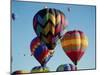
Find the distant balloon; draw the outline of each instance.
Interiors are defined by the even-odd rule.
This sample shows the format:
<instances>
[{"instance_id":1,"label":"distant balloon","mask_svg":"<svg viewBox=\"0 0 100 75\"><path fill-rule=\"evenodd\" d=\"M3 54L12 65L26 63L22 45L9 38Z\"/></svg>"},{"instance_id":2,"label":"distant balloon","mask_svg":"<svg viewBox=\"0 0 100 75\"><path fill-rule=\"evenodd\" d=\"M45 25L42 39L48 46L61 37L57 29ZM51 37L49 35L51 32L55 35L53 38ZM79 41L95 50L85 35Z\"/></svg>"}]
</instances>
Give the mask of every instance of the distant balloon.
<instances>
[{"instance_id":1,"label":"distant balloon","mask_svg":"<svg viewBox=\"0 0 100 75\"><path fill-rule=\"evenodd\" d=\"M59 66L56 71L58 72L65 71L76 71L78 69L74 66L76 65L68 64L63 64Z\"/></svg>"},{"instance_id":2,"label":"distant balloon","mask_svg":"<svg viewBox=\"0 0 100 75\"><path fill-rule=\"evenodd\" d=\"M13 71L12 75L18 75L25 74L29 74L31 72L23 70L18 70L14 72Z\"/></svg>"},{"instance_id":3,"label":"distant balloon","mask_svg":"<svg viewBox=\"0 0 100 75\"><path fill-rule=\"evenodd\" d=\"M16 14L12 13L12 19L15 20L15 15Z\"/></svg>"},{"instance_id":4,"label":"distant balloon","mask_svg":"<svg viewBox=\"0 0 100 75\"><path fill-rule=\"evenodd\" d=\"M40 39L48 48L49 49L54 49L56 45L57 40L60 38L61 38L61 31L62 33L67 23L66 22L65 15L59 10L51 8L46 8L44 9L43 9L38 12L37 13L34 17L33 22L33 26L35 31L37 35Z\"/></svg>"},{"instance_id":5,"label":"distant balloon","mask_svg":"<svg viewBox=\"0 0 100 75\"><path fill-rule=\"evenodd\" d=\"M88 44L88 41L86 35L81 31L77 30L73 30L73 31L66 32L62 39L61 40L61 44L63 49L66 54L72 61L76 66L78 64L76 63L80 60L84 53L86 48L87 48Z\"/></svg>"},{"instance_id":6,"label":"distant balloon","mask_svg":"<svg viewBox=\"0 0 100 75\"><path fill-rule=\"evenodd\" d=\"M68 8L68 12L70 12L71 8Z\"/></svg>"},{"instance_id":7,"label":"distant balloon","mask_svg":"<svg viewBox=\"0 0 100 75\"><path fill-rule=\"evenodd\" d=\"M48 67L45 67L38 66L34 67L31 71L31 73L38 73L45 72L49 72L49 71Z\"/></svg>"},{"instance_id":8,"label":"distant balloon","mask_svg":"<svg viewBox=\"0 0 100 75\"><path fill-rule=\"evenodd\" d=\"M13 62L13 56L11 56L11 62Z\"/></svg>"},{"instance_id":9,"label":"distant balloon","mask_svg":"<svg viewBox=\"0 0 100 75\"><path fill-rule=\"evenodd\" d=\"M42 67L46 66L46 64L50 59L53 55L54 51L55 50L49 50L45 45L41 43L39 38L37 37L33 39L31 43L30 48L32 54L38 61L41 65Z\"/></svg>"}]
</instances>

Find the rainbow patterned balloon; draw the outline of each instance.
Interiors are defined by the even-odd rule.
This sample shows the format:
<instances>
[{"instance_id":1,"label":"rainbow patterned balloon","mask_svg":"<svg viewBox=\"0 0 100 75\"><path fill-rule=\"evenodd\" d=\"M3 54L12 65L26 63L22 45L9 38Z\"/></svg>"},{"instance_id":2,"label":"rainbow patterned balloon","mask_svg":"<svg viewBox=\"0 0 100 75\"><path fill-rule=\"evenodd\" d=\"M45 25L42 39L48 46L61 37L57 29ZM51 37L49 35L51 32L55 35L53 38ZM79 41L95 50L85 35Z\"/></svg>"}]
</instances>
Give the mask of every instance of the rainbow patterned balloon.
<instances>
[{"instance_id":1,"label":"rainbow patterned balloon","mask_svg":"<svg viewBox=\"0 0 100 75\"><path fill-rule=\"evenodd\" d=\"M33 22L33 26L35 31L37 35L40 39L40 41L41 39L43 43L44 41L44 43L48 48L49 49L54 49L56 45L57 40L61 37L61 31L62 33L64 29L67 24L65 19L65 15L59 10L51 8L46 8L44 9L43 9L38 12L37 13L34 17Z\"/></svg>"},{"instance_id":2,"label":"rainbow patterned balloon","mask_svg":"<svg viewBox=\"0 0 100 75\"><path fill-rule=\"evenodd\" d=\"M86 49L88 45L88 41L86 35L81 31L77 30L73 30L73 31L66 32L62 39L61 40L61 44L63 49L66 54L72 61L76 66L77 64L77 63L83 55L85 51L85 49Z\"/></svg>"},{"instance_id":3,"label":"rainbow patterned balloon","mask_svg":"<svg viewBox=\"0 0 100 75\"><path fill-rule=\"evenodd\" d=\"M32 54L38 61L41 65L42 67L46 66L46 64L50 59L53 55L54 51L55 50L49 50L45 45L41 43L39 38L37 37L33 39L31 43L30 48Z\"/></svg>"}]
</instances>

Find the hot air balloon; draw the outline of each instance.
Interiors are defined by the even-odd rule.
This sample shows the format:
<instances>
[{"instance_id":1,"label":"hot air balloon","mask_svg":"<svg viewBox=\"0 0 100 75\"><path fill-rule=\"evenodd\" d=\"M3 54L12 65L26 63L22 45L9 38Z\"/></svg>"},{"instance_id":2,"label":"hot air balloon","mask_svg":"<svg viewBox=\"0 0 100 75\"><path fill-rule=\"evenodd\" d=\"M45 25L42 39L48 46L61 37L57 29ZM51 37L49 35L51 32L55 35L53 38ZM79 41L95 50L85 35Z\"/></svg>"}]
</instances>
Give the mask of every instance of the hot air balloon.
<instances>
[{"instance_id":1,"label":"hot air balloon","mask_svg":"<svg viewBox=\"0 0 100 75\"><path fill-rule=\"evenodd\" d=\"M39 73L44 72L49 72L49 71L48 67L45 67L38 66L34 67L31 71L31 73L38 73L41 72Z\"/></svg>"},{"instance_id":2,"label":"hot air balloon","mask_svg":"<svg viewBox=\"0 0 100 75\"><path fill-rule=\"evenodd\" d=\"M75 65L69 64L63 64L59 66L58 67L56 71L58 72L65 71L76 71L77 69Z\"/></svg>"},{"instance_id":3,"label":"hot air balloon","mask_svg":"<svg viewBox=\"0 0 100 75\"><path fill-rule=\"evenodd\" d=\"M72 30L74 31L69 31L65 33L65 34L61 40L61 44L63 49L65 53L72 61L76 66L78 62L81 58L85 52L85 48L86 49L88 45L88 41L86 36L82 31L78 30Z\"/></svg>"},{"instance_id":4,"label":"hot air balloon","mask_svg":"<svg viewBox=\"0 0 100 75\"><path fill-rule=\"evenodd\" d=\"M15 15L16 14L12 13L12 19L15 20Z\"/></svg>"},{"instance_id":5,"label":"hot air balloon","mask_svg":"<svg viewBox=\"0 0 100 75\"><path fill-rule=\"evenodd\" d=\"M46 47L47 46L41 43L39 38L37 37L33 39L31 43L30 48L32 54L37 60L41 65L43 67L45 67L47 62L49 61L52 56L53 56L54 50L50 50Z\"/></svg>"},{"instance_id":6,"label":"hot air balloon","mask_svg":"<svg viewBox=\"0 0 100 75\"><path fill-rule=\"evenodd\" d=\"M31 72L24 70L18 70L14 72L13 71L12 75L20 75L25 74L29 74Z\"/></svg>"},{"instance_id":7,"label":"hot air balloon","mask_svg":"<svg viewBox=\"0 0 100 75\"><path fill-rule=\"evenodd\" d=\"M48 48L49 49L54 49L56 45L57 40L61 37L61 31L62 33L64 29L67 24L65 19L65 15L59 10L51 8L45 8L37 12L33 19L33 27L37 35L40 39Z\"/></svg>"},{"instance_id":8,"label":"hot air balloon","mask_svg":"<svg viewBox=\"0 0 100 75\"><path fill-rule=\"evenodd\" d=\"M68 11L69 13L71 9L71 8L69 6Z\"/></svg>"}]
</instances>

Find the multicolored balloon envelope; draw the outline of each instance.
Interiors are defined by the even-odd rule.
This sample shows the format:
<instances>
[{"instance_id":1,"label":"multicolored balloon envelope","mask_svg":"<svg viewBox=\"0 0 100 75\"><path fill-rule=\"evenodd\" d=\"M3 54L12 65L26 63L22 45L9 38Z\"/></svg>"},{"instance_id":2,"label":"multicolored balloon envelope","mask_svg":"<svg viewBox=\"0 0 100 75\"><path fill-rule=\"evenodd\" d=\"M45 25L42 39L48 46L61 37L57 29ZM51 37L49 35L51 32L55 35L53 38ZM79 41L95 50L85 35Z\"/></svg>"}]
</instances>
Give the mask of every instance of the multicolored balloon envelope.
<instances>
[{"instance_id":1,"label":"multicolored balloon envelope","mask_svg":"<svg viewBox=\"0 0 100 75\"><path fill-rule=\"evenodd\" d=\"M33 39L31 43L30 48L32 54L37 60L41 65L41 66L45 66L48 61L49 61L52 56L53 56L54 50L50 50L42 43L41 43L39 38L37 37Z\"/></svg>"},{"instance_id":2,"label":"multicolored balloon envelope","mask_svg":"<svg viewBox=\"0 0 100 75\"><path fill-rule=\"evenodd\" d=\"M62 33L64 29L67 24L65 19L65 15L59 10L51 8L46 8L44 9L43 9L38 12L37 13L34 17L33 22L33 26L35 31L37 35L40 39L40 41L41 39L43 43L44 41L44 43L48 48L49 49L54 49L56 45L57 40L61 37L61 31Z\"/></svg>"},{"instance_id":3,"label":"multicolored balloon envelope","mask_svg":"<svg viewBox=\"0 0 100 75\"><path fill-rule=\"evenodd\" d=\"M31 73L38 73L41 72L39 73L44 72L49 72L49 71L48 67L45 67L38 66L34 67L31 71Z\"/></svg>"},{"instance_id":4,"label":"multicolored balloon envelope","mask_svg":"<svg viewBox=\"0 0 100 75\"><path fill-rule=\"evenodd\" d=\"M21 75L26 74L30 74L30 72L28 71L22 70L18 70L14 72L13 71L12 75Z\"/></svg>"},{"instance_id":5,"label":"multicolored balloon envelope","mask_svg":"<svg viewBox=\"0 0 100 75\"><path fill-rule=\"evenodd\" d=\"M77 69L75 65L69 64L63 64L59 66L56 71L58 72L65 71L76 71Z\"/></svg>"},{"instance_id":6,"label":"multicolored balloon envelope","mask_svg":"<svg viewBox=\"0 0 100 75\"><path fill-rule=\"evenodd\" d=\"M66 54L72 61L76 66L77 64L77 63L83 55L85 51L85 49L86 49L88 45L88 41L86 35L81 31L77 30L73 30L73 31L66 32L62 39L61 40L61 44L63 49Z\"/></svg>"}]
</instances>

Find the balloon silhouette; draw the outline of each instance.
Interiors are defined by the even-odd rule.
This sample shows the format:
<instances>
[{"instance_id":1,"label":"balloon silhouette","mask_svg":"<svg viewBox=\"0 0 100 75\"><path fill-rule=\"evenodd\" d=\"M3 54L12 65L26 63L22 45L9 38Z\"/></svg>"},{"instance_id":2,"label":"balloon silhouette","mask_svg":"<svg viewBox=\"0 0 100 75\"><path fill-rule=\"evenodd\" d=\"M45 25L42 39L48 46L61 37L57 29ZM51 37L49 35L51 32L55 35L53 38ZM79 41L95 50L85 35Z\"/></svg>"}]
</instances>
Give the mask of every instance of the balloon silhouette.
<instances>
[{"instance_id":1,"label":"balloon silhouette","mask_svg":"<svg viewBox=\"0 0 100 75\"><path fill-rule=\"evenodd\" d=\"M31 73L38 73L45 72L49 72L49 71L48 67L45 67L38 66L34 67L31 71Z\"/></svg>"},{"instance_id":2,"label":"balloon silhouette","mask_svg":"<svg viewBox=\"0 0 100 75\"><path fill-rule=\"evenodd\" d=\"M73 31L66 32L62 39L61 40L61 44L63 49L66 54L72 61L76 66L79 60L80 60L84 53L86 48L87 48L88 44L88 41L86 35L81 31L77 30L73 30Z\"/></svg>"},{"instance_id":3,"label":"balloon silhouette","mask_svg":"<svg viewBox=\"0 0 100 75\"><path fill-rule=\"evenodd\" d=\"M12 19L15 20L15 15L16 14L12 13Z\"/></svg>"},{"instance_id":4,"label":"balloon silhouette","mask_svg":"<svg viewBox=\"0 0 100 75\"><path fill-rule=\"evenodd\" d=\"M49 49L54 49L56 45L57 40L61 37L61 31L62 33L64 29L67 24L65 19L65 15L59 10L51 8L46 8L44 9L43 9L37 12L33 19L33 27L37 35L40 39L48 48Z\"/></svg>"},{"instance_id":5,"label":"balloon silhouette","mask_svg":"<svg viewBox=\"0 0 100 75\"><path fill-rule=\"evenodd\" d=\"M67 10L68 10L69 13L71 10L70 6Z\"/></svg>"},{"instance_id":6,"label":"balloon silhouette","mask_svg":"<svg viewBox=\"0 0 100 75\"><path fill-rule=\"evenodd\" d=\"M43 67L45 67L47 62L48 62L53 55L54 51L55 50L49 50L45 45L41 43L39 38L37 37L33 39L31 43L30 48L32 54L37 60L41 65Z\"/></svg>"},{"instance_id":7,"label":"balloon silhouette","mask_svg":"<svg viewBox=\"0 0 100 75\"><path fill-rule=\"evenodd\" d=\"M59 66L58 67L56 71L58 72L63 71L76 71L77 69L75 65L69 64L63 64Z\"/></svg>"}]
</instances>

